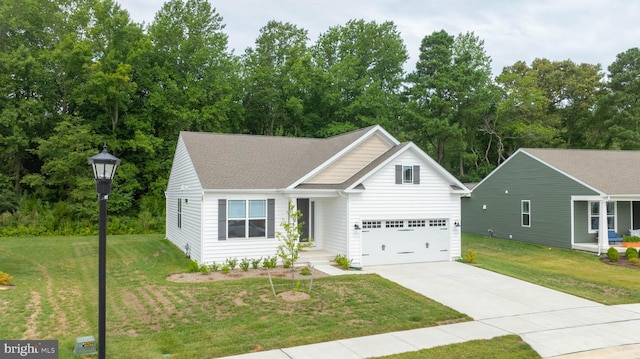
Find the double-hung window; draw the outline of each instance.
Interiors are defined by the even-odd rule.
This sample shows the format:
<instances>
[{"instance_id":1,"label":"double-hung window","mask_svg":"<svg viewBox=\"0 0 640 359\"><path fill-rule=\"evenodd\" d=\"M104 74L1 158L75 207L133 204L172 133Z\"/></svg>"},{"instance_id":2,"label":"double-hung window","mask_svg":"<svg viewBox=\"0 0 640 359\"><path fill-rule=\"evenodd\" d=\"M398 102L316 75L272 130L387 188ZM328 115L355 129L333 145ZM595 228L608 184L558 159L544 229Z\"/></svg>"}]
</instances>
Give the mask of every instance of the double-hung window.
<instances>
[{"instance_id":1,"label":"double-hung window","mask_svg":"<svg viewBox=\"0 0 640 359\"><path fill-rule=\"evenodd\" d=\"M521 226L524 227L530 227L531 225L531 205L530 200L522 200L521 203Z\"/></svg>"},{"instance_id":2,"label":"double-hung window","mask_svg":"<svg viewBox=\"0 0 640 359\"><path fill-rule=\"evenodd\" d=\"M592 232L599 231L600 213L600 202L589 202L589 220L590 226L589 230ZM607 216L607 222L608 230L615 230L615 213L616 209L615 202L606 202Z\"/></svg>"},{"instance_id":3,"label":"double-hung window","mask_svg":"<svg viewBox=\"0 0 640 359\"><path fill-rule=\"evenodd\" d=\"M267 200L228 200L228 208L227 218L228 238L263 238L266 236L267 208Z\"/></svg>"}]
</instances>

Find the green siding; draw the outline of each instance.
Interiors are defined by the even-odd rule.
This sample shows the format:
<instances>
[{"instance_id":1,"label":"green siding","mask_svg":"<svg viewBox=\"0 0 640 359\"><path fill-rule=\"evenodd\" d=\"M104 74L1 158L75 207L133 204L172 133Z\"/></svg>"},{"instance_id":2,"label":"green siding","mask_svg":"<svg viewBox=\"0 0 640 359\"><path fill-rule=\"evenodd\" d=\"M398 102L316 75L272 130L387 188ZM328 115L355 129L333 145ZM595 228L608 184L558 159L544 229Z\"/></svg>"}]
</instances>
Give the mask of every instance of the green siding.
<instances>
[{"instance_id":1,"label":"green siding","mask_svg":"<svg viewBox=\"0 0 640 359\"><path fill-rule=\"evenodd\" d=\"M489 228L494 228L496 237L571 249L571 195L597 195L594 191L561 174L527 155L519 152L506 163L495 171L483 182L473 189L471 197L462 199L462 228L464 232L487 236ZM521 200L531 200L531 227L521 227Z\"/></svg>"},{"instance_id":2,"label":"green siding","mask_svg":"<svg viewBox=\"0 0 640 359\"><path fill-rule=\"evenodd\" d=\"M574 239L576 243L597 243L596 237L596 233L589 233L589 201L576 201L574 205Z\"/></svg>"},{"instance_id":3,"label":"green siding","mask_svg":"<svg viewBox=\"0 0 640 359\"><path fill-rule=\"evenodd\" d=\"M629 230L632 229L631 218L632 220L631 207L631 202L625 201L627 202L617 202L617 227L616 225L617 232L617 236L621 237L624 235L629 235Z\"/></svg>"}]
</instances>

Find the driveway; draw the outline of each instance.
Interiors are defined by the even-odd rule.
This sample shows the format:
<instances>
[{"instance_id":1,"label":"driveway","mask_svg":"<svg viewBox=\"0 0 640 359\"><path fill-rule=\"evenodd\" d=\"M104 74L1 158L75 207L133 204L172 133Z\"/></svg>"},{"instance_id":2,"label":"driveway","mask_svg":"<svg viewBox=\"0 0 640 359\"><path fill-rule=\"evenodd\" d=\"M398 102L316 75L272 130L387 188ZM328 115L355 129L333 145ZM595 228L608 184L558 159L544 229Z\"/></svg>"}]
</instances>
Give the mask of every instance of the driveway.
<instances>
[{"instance_id":1,"label":"driveway","mask_svg":"<svg viewBox=\"0 0 640 359\"><path fill-rule=\"evenodd\" d=\"M499 274L457 262L437 262L402 265L395 265L368 267L366 271L375 273L472 317L478 322L509 333L518 334L543 357L551 357L606 348L640 344L640 304L607 306ZM640 358L640 353L630 357L627 352L626 357Z\"/></svg>"}]
</instances>

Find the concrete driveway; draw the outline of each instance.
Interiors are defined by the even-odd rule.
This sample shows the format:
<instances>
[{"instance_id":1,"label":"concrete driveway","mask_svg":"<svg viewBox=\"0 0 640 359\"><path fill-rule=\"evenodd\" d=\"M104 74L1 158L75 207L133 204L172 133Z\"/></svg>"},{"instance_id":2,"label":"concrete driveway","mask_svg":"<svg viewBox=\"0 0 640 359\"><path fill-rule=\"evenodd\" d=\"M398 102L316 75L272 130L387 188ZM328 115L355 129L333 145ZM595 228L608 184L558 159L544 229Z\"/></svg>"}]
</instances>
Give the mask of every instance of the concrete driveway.
<instances>
[{"instance_id":1,"label":"concrete driveway","mask_svg":"<svg viewBox=\"0 0 640 359\"><path fill-rule=\"evenodd\" d=\"M606 348L640 344L640 304L607 306L499 274L457 262L438 262L403 265L396 265L369 267L366 271L375 273L470 316L479 322L509 333L518 334L543 357L551 357ZM640 351L634 357L625 352L626 357L640 358Z\"/></svg>"}]
</instances>

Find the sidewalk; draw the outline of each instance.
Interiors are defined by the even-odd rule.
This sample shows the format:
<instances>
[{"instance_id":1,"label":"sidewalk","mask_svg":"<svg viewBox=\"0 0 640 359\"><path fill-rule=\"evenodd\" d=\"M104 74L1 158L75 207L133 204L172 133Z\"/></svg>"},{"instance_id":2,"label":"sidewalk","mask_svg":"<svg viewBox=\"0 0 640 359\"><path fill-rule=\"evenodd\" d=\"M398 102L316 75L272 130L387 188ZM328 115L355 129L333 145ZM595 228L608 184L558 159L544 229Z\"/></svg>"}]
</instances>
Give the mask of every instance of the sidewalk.
<instances>
[{"instance_id":1,"label":"sidewalk","mask_svg":"<svg viewBox=\"0 0 640 359\"><path fill-rule=\"evenodd\" d=\"M615 357L640 358L640 304L607 306L502 275L457 262L438 262L406 265L377 266L367 268L366 273L375 273L472 317L476 321L347 339L235 356L227 358L246 359L334 358L364 358L388 355L479 339L486 339L509 334L518 334L544 358L565 359L583 359ZM333 270L329 268L317 268L323 271Z\"/></svg>"}]
</instances>

